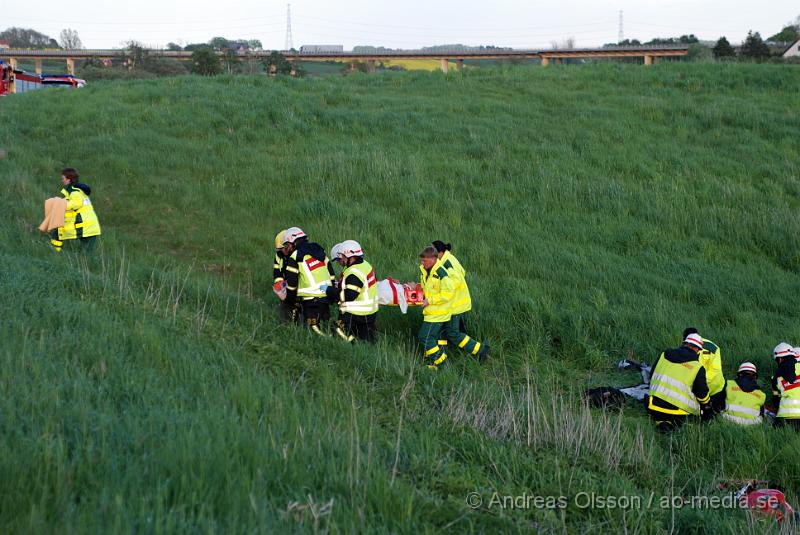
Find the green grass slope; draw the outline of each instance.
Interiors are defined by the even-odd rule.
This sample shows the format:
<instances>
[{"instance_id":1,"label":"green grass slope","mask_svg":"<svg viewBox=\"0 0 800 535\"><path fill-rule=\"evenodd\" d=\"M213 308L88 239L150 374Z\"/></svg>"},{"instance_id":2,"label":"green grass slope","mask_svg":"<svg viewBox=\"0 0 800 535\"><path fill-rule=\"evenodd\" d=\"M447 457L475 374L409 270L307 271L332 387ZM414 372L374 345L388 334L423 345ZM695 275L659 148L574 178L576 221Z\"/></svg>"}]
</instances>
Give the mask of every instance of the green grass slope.
<instances>
[{"instance_id":1,"label":"green grass slope","mask_svg":"<svg viewBox=\"0 0 800 535\"><path fill-rule=\"evenodd\" d=\"M4 226L0 226L0 523L9 533L350 532L421 533L633 532L734 533L778 530L737 510L662 506L661 496L722 496L714 489L721 479L760 478L780 481L795 504L800 496L800 436L788 430L734 428L722 422L687 427L672 437L658 436L639 406L610 414L580 406L576 392L587 386L634 383L637 378L614 371L614 361L629 354L651 361L690 324L721 345L727 376L746 358L771 373L770 349L780 340L800 341L798 296L800 159L800 70L776 66L671 64L647 68L628 66L470 71L462 73L393 73L305 80L225 77L96 84L79 91L44 91L0 100ZM468 270L475 306L469 329L493 346L493 359L484 367L457 357L436 374L422 368L413 336L421 315L382 309L378 345L351 347L278 324L271 282L272 237L279 228L298 224L326 247L349 237L360 240L380 277L416 279L416 253L433 239L448 240ZM53 254L37 231L43 199L58 193L58 171L67 164L79 167L105 230L95 258ZM629 507L585 507L591 494L643 500ZM503 495L528 497L528 507L497 504ZM484 500L475 510L466 501L472 491Z\"/></svg>"}]
</instances>

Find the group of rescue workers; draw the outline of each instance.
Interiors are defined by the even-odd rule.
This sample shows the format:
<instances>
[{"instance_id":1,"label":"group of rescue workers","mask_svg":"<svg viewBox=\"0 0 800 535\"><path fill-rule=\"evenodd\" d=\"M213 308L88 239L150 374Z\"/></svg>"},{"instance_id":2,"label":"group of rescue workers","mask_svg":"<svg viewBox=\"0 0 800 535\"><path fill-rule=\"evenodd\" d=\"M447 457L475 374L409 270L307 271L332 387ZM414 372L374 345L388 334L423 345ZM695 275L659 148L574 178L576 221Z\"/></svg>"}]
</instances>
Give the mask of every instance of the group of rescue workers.
<instances>
[{"instance_id":1,"label":"group of rescue workers","mask_svg":"<svg viewBox=\"0 0 800 535\"><path fill-rule=\"evenodd\" d=\"M772 399L768 402L758 383L758 370L752 362L745 362L740 365L735 379L725 380L722 370L721 351L717 344L701 336L695 328L686 328L681 347L663 351L653 367L646 407L660 431L673 430L695 416L707 421L719 414L725 419L741 425L761 424L765 414L773 416L775 425L789 425L800 430L800 349L782 341L772 352L778 368L771 379ZM323 247L309 240L301 228L291 227L276 234L273 273L273 288L280 301L280 315L286 321L305 324L312 332L326 337L324 324L330 320L330 303L338 303L340 317L330 325L334 334L348 342L375 340L379 305L376 274L357 241L347 240L334 246L329 257ZM428 367L435 370L447 360L448 341L483 363L489 354L489 346L469 336L466 331L465 315L472 307L465 269L453 254L451 245L437 240L423 248L420 254L420 282L424 295L423 322L418 335ZM65 167L61 172L62 198L55 199L61 206L64 223L50 231L50 243L57 252L70 240L80 243L83 250L91 251L102 230L90 199L91 187L80 182L77 170ZM343 268L337 278L331 259Z\"/></svg>"},{"instance_id":2,"label":"group of rescue workers","mask_svg":"<svg viewBox=\"0 0 800 535\"><path fill-rule=\"evenodd\" d=\"M374 342L377 329L377 314L379 307L377 280L373 267L364 257L364 252L360 244L352 239L334 245L329 258L323 246L309 240L305 232L297 226L278 232L275 238L275 255L273 269L273 290L280 300L280 316L288 322L302 323L317 335L327 336L324 324L331 319L330 303L338 303L340 317L330 325L333 333L347 342L359 340ZM424 248L420 254L420 280L425 298L422 303L424 320L419 335L428 367L435 370L447 360L448 341L484 363L489 353L489 346L467 335L464 315L472 308L465 270L451 251L451 245L438 240ZM336 276L332 262L338 263L342 268L340 275Z\"/></svg>"},{"instance_id":3,"label":"group of rescue workers","mask_svg":"<svg viewBox=\"0 0 800 535\"><path fill-rule=\"evenodd\" d=\"M745 362L740 365L735 379L725 380L722 370L721 351L717 344L702 337L695 328L690 327L683 332L683 342L680 347L664 351L654 365L650 382L647 409L660 431L671 431L695 416L707 422L719 414L726 420L743 425L756 425L762 423L765 414L774 418L774 426L788 425L800 431L800 348L783 342L774 347L773 355L778 367L771 379L772 399L767 403L767 397L758 385L758 370L752 362Z\"/></svg>"}]
</instances>

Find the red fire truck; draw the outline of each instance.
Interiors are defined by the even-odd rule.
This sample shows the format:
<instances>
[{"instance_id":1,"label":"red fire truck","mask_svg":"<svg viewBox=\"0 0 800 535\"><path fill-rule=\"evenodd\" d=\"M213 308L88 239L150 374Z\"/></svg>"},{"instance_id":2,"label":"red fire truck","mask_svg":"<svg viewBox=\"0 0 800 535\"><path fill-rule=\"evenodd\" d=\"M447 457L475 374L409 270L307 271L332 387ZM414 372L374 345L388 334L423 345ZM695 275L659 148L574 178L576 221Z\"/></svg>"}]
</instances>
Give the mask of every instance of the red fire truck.
<instances>
[{"instance_id":1,"label":"red fire truck","mask_svg":"<svg viewBox=\"0 0 800 535\"><path fill-rule=\"evenodd\" d=\"M60 75L34 74L19 70L14 69L9 65L0 60L0 95L5 95L15 93L21 93L44 88L57 87L76 88L83 87L86 83L84 79L77 78L72 75Z\"/></svg>"}]
</instances>

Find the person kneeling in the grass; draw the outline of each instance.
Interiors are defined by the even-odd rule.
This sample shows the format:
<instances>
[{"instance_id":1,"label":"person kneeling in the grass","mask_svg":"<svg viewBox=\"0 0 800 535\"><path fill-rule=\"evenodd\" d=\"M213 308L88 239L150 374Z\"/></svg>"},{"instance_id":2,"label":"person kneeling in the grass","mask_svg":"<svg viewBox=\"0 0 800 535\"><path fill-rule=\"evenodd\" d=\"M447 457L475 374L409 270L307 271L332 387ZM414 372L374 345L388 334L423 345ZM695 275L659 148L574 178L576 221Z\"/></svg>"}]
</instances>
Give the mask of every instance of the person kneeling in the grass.
<instances>
[{"instance_id":1,"label":"person kneeling in the grass","mask_svg":"<svg viewBox=\"0 0 800 535\"><path fill-rule=\"evenodd\" d=\"M757 379L757 368L753 363L745 362L739 366L736 379L727 381L725 391L725 411L720 414L724 419L742 425L756 425L762 423L766 396L764 392L759 389Z\"/></svg>"},{"instance_id":2,"label":"person kneeling in the grass","mask_svg":"<svg viewBox=\"0 0 800 535\"><path fill-rule=\"evenodd\" d=\"M455 292L453 280L443 266L436 249L433 245L427 245L419 255L420 259L421 283L425 298L423 305L423 323L419 332L418 337L423 347L425 359L430 369L437 369L447 358L445 345L440 345L441 336L447 324L451 319L450 304Z\"/></svg>"},{"instance_id":3,"label":"person kneeling in the grass","mask_svg":"<svg viewBox=\"0 0 800 535\"><path fill-rule=\"evenodd\" d=\"M454 287L454 293L450 303L451 318L446 325L445 330L447 340L439 340L440 345L446 345L447 341L454 344L471 355L477 356L481 363L485 361L489 353L489 346L480 342L469 336L466 332L465 314L472 309L472 302L466 279L466 272L460 262L452 253L452 248L451 244L438 240L431 244L436 248L438 258L453 281Z\"/></svg>"},{"instance_id":4,"label":"person kneeling in the grass","mask_svg":"<svg viewBox=\"0 0 800 535\"><path fill-rule=\"evenodd\" d=\"M95 247L97 238L101 233L99 221L90 199L91 189L87 184L78 182L80 176L75 168L64 168L61 174L62 188L61 193L67 201L63 227L51 231L51 244L56 251L61 251L65 241L79 240L84 252L91 253Z\"/></svg>"},{"instance_id":5,"label":"person kneeling in the grass","mask_svg":"<svg viewBox=\"0 0 800 535\"><path fill-rule=\"evenodd\" d=\"M797 359L798 355L793 347L787 343L781 343L773 349L773 355L778 367L771 381L773 398L771 403L778 408L774 424L778 426L789 426L800 431L800 363Z\"/></svg>"},{"instance_id":6,"label":"person kneeling in the grass","mask_svg":"<svg viewBox=\"0 0 800 535\"><path fill-rule=\"evenodd\" d=\"M697 333L691 333L685 339L681 347L664 351L657 360L653 370L649 388L648 411L655 421L658 431L671 431L683 424L691 416L701 416L706 421L713 415L710 403L710 398L705 369L698 360L698 353L703 349L703 338Z\"/></svg>"}]
</instances>

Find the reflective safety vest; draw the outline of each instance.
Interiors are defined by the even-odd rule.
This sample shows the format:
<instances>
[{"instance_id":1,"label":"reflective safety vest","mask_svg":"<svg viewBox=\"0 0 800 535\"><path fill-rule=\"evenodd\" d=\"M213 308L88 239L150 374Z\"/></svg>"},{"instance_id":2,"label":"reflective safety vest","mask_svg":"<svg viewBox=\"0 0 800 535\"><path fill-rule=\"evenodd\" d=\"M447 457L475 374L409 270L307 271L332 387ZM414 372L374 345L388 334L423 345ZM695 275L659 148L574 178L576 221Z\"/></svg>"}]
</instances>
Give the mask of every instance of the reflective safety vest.
<instances>
[{"instance_id":1,"label":"reflective safety vest","mask_svg":"<svg viewBox=\"0 0 800 535\"><path fill-rule=\"evenodd\" d=\"M692 361L680 363L675 363L668 361L662 352L651 378L650 384L649 395L663 400L679 408L679 414L687 414L700 415L700 406L692 389L693 383L702 366L698 361Z\"/></svg>"},{"instance_id":2,"label":"reflective safety vest","mask_svg":"<svg viewBox=\"0 0 800 535\"><path fill-rule=\"evenodd\" d=\"M274 283L284 280L283 267L284 269L284 260L281 254L276 253L275 255L273 267Z\"/></svg>"},{"instance_id":3,"label":"reflective safety vest","mask_svg":"<svg viewBox=\"0 0 800 535\"><path fill-rule=\"evenodd\" d=\"M721 360L721 351L718 345L708 339L703 339L703 348L698 354L698 360L706 370L706 378L709 389L709 394L714 395L722 391L725 387L726 382L723 374Z\"/></svg>"},{"instance_id":4,"label":"reflective safety vest","mask_svg":"<svg viewBox=\"0 0 800 535\"><path fill-rule=\"evenodd\" d=\"M328 270L328 261L327 256L322 262L310 255L305 255L302 260L297 261L297 250L290 256L298 262L298 282L297 295L303 299L322 298L326 297L326 292L320 288L324 285L330 285L331 281L330 274Z\"/></svg>"},{"instance_id":5,"label":"reflective safety vest","mask_svg":"<svg viewBox=\"0 0 800 535\"><path fill-rule=\"evenodd\" d=\"M100 224L89 197L83 190L72 185L68 185L60 191L67 201L67 208L65 212L64 226L58 228L58 236L59 240L67 240L100 235L101 231Z\"/></svg>"},{"instance_id":6,"label":"reflective safety vest","mask_svg":"<svg viewBox=\"0 0 800 535\"><path fill-rule=\"evenodd\" d=\"M733 380L728 380L726 388L726 408L722 415L724 419L743 425L756 425L762 423L761 411L766 399L765 393L758 389L748 392L743 391L739 385Z\"/></svg>"},{"instance_id":7,"label":"reflective safety vest","mask_svg":"<svg viewBox=\"0 0 800 535\"><path fill-rule=\"evenodd\" d=\"M795 363L795 370L796 377L794 382L789 382L783 379L782 377L778 378L777 385L780 396L780 403L776 416L780 418L792 419L796 419L800 418L800 363Z\"/></svg>"},{"instance_id":8,"label":"reflective safety vest","mask_svg":"<svg viewBox=\"0 0 800 535\"><path fill-rule=\"evenodd\" d=\"M442 264L441 259L438 259L429 272L420 264L421 278L421 283L425 298L428 302L428 306L423 308L423 313L424 321L437 323L440 322L448 322L451 318L450 303L454 295L454 287L452 278Z\"/></svg>"},{"instance_id":9,"label":"reflective safety vest","mask_svg":"<svg viewBox=\"0 0 800 535\"><path fill-rule=\"evenodd\" d=\"M340 294L340 311L359 316L365 316L376 313L379 307L378 300L377 281L372 267L367 261L362 262L348 267L342 273L342 286ZM351 275L356 276L362 283L361 287L345 285L347 278ZM353 301L345 301L345 289L359 291L358 297Z\"/></svg>"},{"instance_id":10,"label":"reflective safety vest","mask_svg":"<svg viewBox=\"0 0 800 535\"><path fill-rule=\"evenodd\" d=\"M447 271L449 276L452 277L454 285L454 296L450 305L450 311L452 315L466 313L471 310L471 296L465 278L466 273L465 270L456 257L449 252L451 251L445 251L441 259L441 263Z\"/></svg>"}]
</instances>

